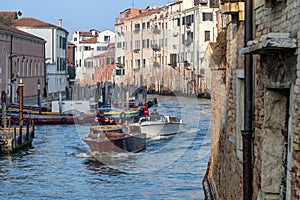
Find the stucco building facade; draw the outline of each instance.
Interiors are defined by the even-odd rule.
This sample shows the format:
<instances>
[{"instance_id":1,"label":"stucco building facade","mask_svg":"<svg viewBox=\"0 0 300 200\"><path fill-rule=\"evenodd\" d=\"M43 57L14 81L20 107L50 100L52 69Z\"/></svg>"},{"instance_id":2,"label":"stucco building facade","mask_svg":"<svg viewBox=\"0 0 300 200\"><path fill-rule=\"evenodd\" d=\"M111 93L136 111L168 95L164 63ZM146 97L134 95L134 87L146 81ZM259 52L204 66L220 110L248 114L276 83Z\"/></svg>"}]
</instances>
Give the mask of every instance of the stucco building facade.
<instances>
[{"instance_id":1,"label":"stucco building facade","mask_svg":"<svg viewBox=\"0 0 300 200\"><path fill-rule=\"evenodd\" d=\"M163 93L168 91L186 93L191 92L195 94L199 93L198 87L205 81L205 74L203 69L205 68L204 55L208 43L215 40L217 34L216 23L216 13L218 9L218 2L185 0L183 1L177 0L164 6L150 6L145 9L128 9L120 13L119 17L116 21L116 50L117 64L117 70L124 69L124 74L119 75L116 79L118 84L132 85L136 87L146 86L148 90ZM210 86L211 78L207 78L207 85Z\"/></svg>"}]
</instances>

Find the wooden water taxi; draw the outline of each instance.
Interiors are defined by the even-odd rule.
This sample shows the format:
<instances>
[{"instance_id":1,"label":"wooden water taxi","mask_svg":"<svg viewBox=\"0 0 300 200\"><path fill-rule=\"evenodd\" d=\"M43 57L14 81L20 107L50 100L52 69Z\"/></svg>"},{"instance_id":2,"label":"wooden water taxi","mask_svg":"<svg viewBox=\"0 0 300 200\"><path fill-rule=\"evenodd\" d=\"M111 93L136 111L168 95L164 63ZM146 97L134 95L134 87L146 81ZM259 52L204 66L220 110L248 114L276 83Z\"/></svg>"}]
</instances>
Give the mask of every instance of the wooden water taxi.
<instances>
[{"instance_id":1,"label":"wooden water taxi","mask_svg":"<svg viewBox=\"0 0 300 200\"><path fill-rule=\"evenodd\" d=\"M146 134L141 133L141 128L132 126L124 127L120 125L98 125L96 126L91 126L89 135L82 140L89 146L92 152L106 153L115 152L121 153L132 152L138 152L144 150L146 147Z\"/></svg>"}]
</instances>

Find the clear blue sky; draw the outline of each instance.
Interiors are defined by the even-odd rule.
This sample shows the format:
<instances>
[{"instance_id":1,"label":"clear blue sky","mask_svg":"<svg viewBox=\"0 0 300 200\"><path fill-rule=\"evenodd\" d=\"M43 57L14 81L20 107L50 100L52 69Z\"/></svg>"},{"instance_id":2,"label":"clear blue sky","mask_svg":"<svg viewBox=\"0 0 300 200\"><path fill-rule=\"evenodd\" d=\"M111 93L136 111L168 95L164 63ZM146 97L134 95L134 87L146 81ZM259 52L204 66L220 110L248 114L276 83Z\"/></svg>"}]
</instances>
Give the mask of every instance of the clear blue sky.
<instances>
[{"instance_id":1,"label":"clear blue sky","mask_svg":"<svg viewBox=\"0 0 300 200\"><path fill-rule=\"evenodd\" d=\"M120 12L131 7L144 9L150 5L165 5L169 2L172 2L176 0L87 0L83 1L77 0L0 0L0 11L20 11L24 14L20 17L32 17L52 24L57 25L60 18L63 20L63 28L69 31L69 36L71 36L75 30L88 31L91 29L96 29L100 31L106 29L114 31L114 26L115 20L119 15Z\"/></svg>"}]
</instances>

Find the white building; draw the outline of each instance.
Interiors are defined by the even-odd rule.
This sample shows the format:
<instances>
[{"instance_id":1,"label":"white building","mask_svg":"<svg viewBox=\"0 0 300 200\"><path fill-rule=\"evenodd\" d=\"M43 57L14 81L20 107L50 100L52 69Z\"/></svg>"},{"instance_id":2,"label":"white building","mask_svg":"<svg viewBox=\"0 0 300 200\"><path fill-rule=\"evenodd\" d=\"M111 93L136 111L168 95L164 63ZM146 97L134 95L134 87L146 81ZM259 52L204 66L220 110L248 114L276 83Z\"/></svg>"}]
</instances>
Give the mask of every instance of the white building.
<instances>
[{"instance_id":1,"label":"white building","mask_svg":"<svg viewBox=\"0 0 300 200\"><path fill-rule=\"evenodd\" d=\"M85 84L85 79L87 71L86 68L91 66L88 66L88 63L85 63L85 59L104 53L107 49L109 44L115 42L115 33L109 30L99 31L93 29L88 32L75 31L73 34L71 42L76 45L75 46L75 56L76 78L76 82L80 82L80 86L84 86Z\"/></svg>"},{"instance_id":2,"label":"white building","mask_svg":"<svg viewBox=\"0 0 300 200\"><path fill-rule=\"evenodd\" d=\"M118 84L122 82L126 85L132 85L136 87L147 86L148 90L155 90L156 92L169 91L167 90L198 94L200 86L205 82L210 86L209 82L212 78L204 76L210 76L211 73L205 73L209 67L205 65L209 62L204 62L204 57L207 45L211 42L216 41L217 33L216 24L217 26L216 13L218 10L218 5L217 1L199 0L177 0L165 6L149 6L145 9L128 9L120 13L119 17L116 21L116 52L117 68L120 72L116 79Z\"/></svg>"},{"instance_id":3,"label":"white building","mask_svg":"<svg viewBox=\"0 0 300 200\"><path fill-rule=\"evenodd\" d=\"M185 93L190 92L197 93L204 81L210 86L211 77L204 77L207 76L211 76L210 73L205 74L206 69L208 69L208 62L204 62L204 56L208 43L216 41L217 33L217 26L216 13L219 9L217 4L213 1L203 0L178 0L168 4L169 8L169 16L170 36L169 34L170 42L170 64L175 70L179 71L180 76L174 76L173 87L178 88ZM195 91L187 91L192 87Z\"/></svg>"},{"instance_id":4,"label":"white building","mask_svg":"<svg viewBox=\"0 0 300 200\"><path fill-rule=\"evenodd\" d=\"M58 26L36 19L32 18L24 18L19 19L15 21L15 27L20 30L30 33L44 39L46 42L45 46L46 78L46 82L48 86L47 90L50 97L57 98L60 93L64 94L68 92L67 69L67 45L68 31L62 27L62 21L63 20L59 19Z\"/></svg>"}]
</instances>

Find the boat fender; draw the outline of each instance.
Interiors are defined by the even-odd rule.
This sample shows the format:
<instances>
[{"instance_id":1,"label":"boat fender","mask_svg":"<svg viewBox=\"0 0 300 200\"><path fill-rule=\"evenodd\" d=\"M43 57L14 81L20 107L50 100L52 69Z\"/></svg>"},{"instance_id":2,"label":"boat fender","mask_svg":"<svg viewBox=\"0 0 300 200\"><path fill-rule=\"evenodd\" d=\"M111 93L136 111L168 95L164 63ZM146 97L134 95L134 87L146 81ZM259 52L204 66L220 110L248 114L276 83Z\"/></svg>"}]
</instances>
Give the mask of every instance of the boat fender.
<instances>
[{"instance_id":1,"label":"boat fender","mask_svg":"<svg viewBox=\"0 0 300 200\"><path fill-rule=\"evenodd\" d=\"M125 112L121 112L123 113L120 113L120 118L125 118L126 117L126 113Z\"/></svg>"},{"instance_id":2,"label":"boat fender","mask_svg":"<svg viewBox=\"0 0 300 200\"><path fill-rule=\"evenodd\" d=\"M66 118L62 118L61 121L63 124L66 123Z\"/></svg>"}]
</instances>

